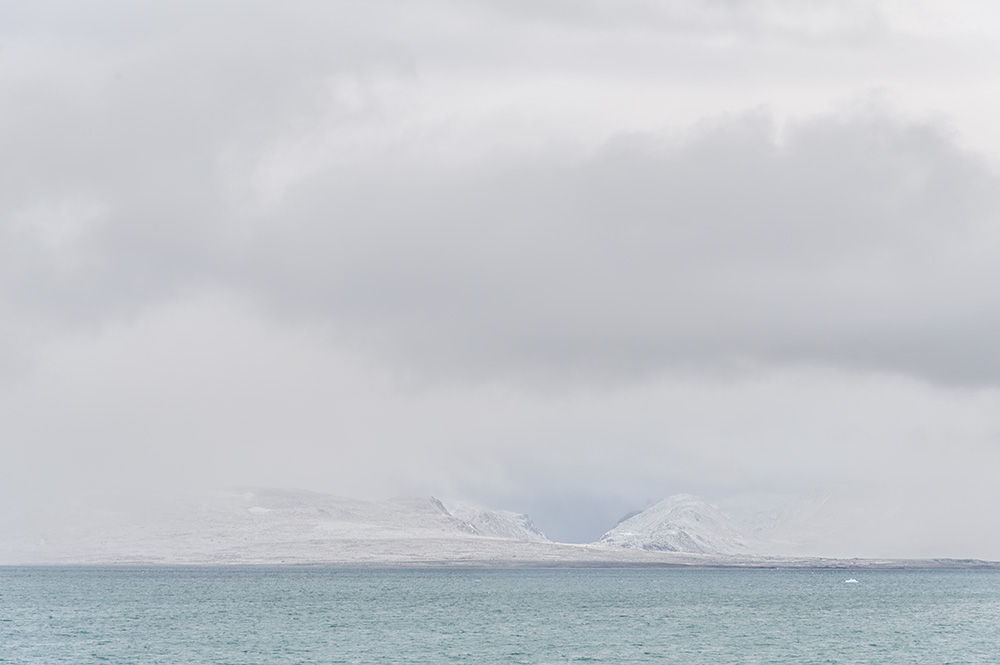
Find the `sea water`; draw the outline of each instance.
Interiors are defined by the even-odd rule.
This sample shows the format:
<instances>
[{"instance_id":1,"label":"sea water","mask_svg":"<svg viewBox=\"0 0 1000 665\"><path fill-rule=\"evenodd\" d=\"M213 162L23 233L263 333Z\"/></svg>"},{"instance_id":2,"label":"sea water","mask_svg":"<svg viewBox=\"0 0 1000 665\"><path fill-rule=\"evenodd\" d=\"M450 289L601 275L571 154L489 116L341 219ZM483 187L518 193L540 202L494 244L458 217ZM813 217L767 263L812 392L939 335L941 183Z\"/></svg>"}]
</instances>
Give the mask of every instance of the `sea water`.
<instances>
[{"instance_id":1,"label":"sea water","mask_svg":"<svg viewBox=\"0 0 1000 665\"><path fill-rule=\"evenodd\" d=\"M671 663L686 664L811 663L890 664L1000 663L1000 571L846 571L826 570L635 569L361 569L218 567L66 568L0 568L0 662L24 664L88 663L159 664L412 663Z\"/></svg>"}]
</instances>

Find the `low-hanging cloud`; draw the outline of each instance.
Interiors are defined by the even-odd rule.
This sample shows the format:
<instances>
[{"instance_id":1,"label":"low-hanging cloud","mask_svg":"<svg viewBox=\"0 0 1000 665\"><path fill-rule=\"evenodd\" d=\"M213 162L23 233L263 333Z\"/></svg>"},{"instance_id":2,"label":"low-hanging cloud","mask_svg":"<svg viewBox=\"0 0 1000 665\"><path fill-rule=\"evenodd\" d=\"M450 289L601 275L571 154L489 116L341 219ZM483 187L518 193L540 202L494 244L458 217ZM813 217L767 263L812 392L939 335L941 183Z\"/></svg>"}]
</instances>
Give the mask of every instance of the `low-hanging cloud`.
<instances>
[{"instance_id":1,"label":"low-hanging cloud","mask_svg":"<svg viewBox=\"0 0 1000 665\"><path fill-rule=\"evenodd\" d=\"M423 163L417 153L317 174L290 192L225 278L235 287L249 290L281 314L322 319L359 345L403 363L456 373L644 374L681 367L806 363L900 372L935 381L988 384L1000 379L1000 361L991 342L1000 315L985 285L996 281L999 255L995 177L981 160L956 148L940 129L877 115L819 117L789 127L779 142L766 115L724 120L681 140L625 136L584 157L541 150L512 155L478 155L475 164Z\"/></svg>"}]
</instances>

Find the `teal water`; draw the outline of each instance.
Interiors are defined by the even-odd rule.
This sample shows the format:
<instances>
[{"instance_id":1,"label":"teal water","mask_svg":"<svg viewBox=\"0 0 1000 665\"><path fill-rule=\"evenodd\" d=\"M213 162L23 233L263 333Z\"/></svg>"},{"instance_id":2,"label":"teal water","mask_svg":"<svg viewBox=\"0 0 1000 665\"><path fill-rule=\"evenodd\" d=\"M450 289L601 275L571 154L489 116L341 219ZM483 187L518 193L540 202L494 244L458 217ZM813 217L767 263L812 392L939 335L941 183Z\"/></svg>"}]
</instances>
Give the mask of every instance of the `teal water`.
<instances>
[{"instance_id":1,"label":"teal water","mask_svg":"<svg viewBox=\"0 0 1000 665\"><path fill-rule=\"evenodd\" d=\"M686 664L810 663L891 664L1000 663L1000 571L981 571L595 570L358 570L315 568L152 567L148 568L0 568L0 662L24 664L89 663L172 664L399 663L671 663ZM852 575L858 584L843 583Z\"/></svg>"}]
</instances>

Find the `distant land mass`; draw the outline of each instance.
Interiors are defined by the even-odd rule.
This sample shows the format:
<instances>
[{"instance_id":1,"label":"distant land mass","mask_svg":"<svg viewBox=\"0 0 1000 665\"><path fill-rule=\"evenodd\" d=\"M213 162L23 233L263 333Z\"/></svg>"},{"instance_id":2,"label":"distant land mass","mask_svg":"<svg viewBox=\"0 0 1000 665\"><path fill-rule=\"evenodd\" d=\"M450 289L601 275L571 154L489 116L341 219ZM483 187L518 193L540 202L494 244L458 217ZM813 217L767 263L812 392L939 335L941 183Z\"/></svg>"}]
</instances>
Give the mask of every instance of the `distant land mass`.
<instances>
[{"instance_id":1,"label":"distant land mass","mask_svg":"<svg viewBox=\"0 0 1000 665\"><path fill-rule=\"evenodd\" d=\"M246 488L236 490L165 496L150 496L124 504L120 501L80 501L14 517L8 512L0 523L0 565L157 564L404 566L740 566L763 567L1000 567L1000 563L968 559L871 557L859 541L869 536L870 526L850 528L858 516L842 507L852 505L835 491L826 491L788 502L752 494L714 505L692 495L675 495L623 520L591 545L552 543L526 515L483 507L471 502L430 497L363 501L303 490Z\"/></svg>"}]
</instances>

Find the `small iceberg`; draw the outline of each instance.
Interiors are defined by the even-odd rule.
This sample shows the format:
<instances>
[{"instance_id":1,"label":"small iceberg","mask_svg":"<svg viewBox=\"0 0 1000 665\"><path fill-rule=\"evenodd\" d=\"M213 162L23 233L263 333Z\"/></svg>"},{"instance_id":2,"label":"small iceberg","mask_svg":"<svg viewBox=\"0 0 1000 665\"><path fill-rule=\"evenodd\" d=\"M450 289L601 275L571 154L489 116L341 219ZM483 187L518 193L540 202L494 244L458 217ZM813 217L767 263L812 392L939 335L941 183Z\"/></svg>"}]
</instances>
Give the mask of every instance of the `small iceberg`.
<instances>
[{"instance_id":1,"label":"small iceberg","mask_svg":"<svg viewBox=\"0 0 1000 665\"><path fill-rule=\"evenodd\" d=\"M859 583L858 582L858 580L854 579L855 578L852 578L845 580L844 583L853 584Z\"/></svg>"}]
</instances>

